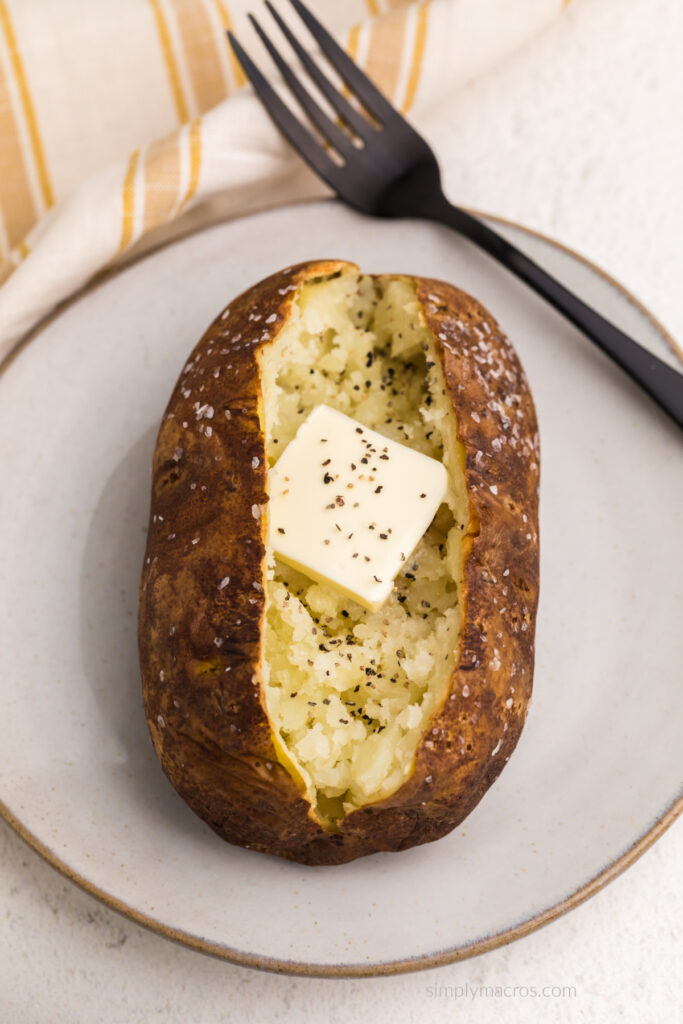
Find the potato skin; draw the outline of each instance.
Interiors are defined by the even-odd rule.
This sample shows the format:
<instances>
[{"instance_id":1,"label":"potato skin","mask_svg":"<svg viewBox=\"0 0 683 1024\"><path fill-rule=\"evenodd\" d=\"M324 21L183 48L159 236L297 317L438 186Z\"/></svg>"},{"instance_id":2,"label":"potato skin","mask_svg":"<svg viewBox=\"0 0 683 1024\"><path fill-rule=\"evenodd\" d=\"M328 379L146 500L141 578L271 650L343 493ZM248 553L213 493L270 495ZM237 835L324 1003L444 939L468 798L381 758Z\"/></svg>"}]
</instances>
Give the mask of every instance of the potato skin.
<instances>
[{"instance_id":1,"label":"potato skin","mask_svg":"<svg viewBox=\"0 0 683 1024\"><path fill-rule=\"evenodd\" d=\"M419 746L412 775L393 796L349 814L336 834L321 829L275 750L259 675L264 613L265 522L260 513L268 500L260 389L259 354L272 343L287 318L297 288L306 281L350 267L340 261L318 261L295 266L267 278L234 300L206 331L180 376L161 424L154 456L149 534L140 588L139 648L145 710L153 744L166 775L187 804L223 838L238 845L308 864L339 864L370 853L405 849L445 836L469 814L499 774L518 742L532 689L535 620L539 582L538 513L539 453L536 418L530 390L516 354L486 309L462 291L436 280L412 278L428 325L436 340L466 455L465 469L470 505L463 584L464 628L448 695Z\"/></svg>"}]
</instances>

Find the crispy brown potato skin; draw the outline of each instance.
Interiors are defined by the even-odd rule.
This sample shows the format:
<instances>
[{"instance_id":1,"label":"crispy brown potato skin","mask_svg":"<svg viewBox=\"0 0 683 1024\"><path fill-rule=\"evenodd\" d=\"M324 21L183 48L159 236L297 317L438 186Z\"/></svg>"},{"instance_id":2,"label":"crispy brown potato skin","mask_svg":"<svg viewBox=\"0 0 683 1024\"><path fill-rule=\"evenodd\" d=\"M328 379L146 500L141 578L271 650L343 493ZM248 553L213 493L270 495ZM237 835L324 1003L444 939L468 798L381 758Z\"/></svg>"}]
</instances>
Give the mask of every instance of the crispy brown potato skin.
<instances>
[{"instance_id":1,"label":"crispy brown potato skin","mask_svg":"<svg viewBox=\"0 0 683 1024\"><path fill-rule=\"evenodd\" d=\"M152 740L163 769L180 795L224 840L308 864L339 864L376 851L398 851L445 836L470 813L501 771L520 737L532 688L535 619L539 582L538 515L539 452L535 411L526 378L514 350L483 306L460 290L439 281L414 278L426 320L436 339L466 454L466 475L471 511L464 571L464 629L448 696L418 749L413 775L392 797L349 814L337 834L324 831L313 818L292 777L277 759L258 673L264 616L264 525L259 513L267 502L265 449L261 425L259 352L273 341L287 317L298 285L348 266L338 261L318 261L287 269L264 280L234 300L199 341L174 390L160 428L154 457L150 525L139 601L139 647L145 709Z\"/></svg>"}]
</instances>

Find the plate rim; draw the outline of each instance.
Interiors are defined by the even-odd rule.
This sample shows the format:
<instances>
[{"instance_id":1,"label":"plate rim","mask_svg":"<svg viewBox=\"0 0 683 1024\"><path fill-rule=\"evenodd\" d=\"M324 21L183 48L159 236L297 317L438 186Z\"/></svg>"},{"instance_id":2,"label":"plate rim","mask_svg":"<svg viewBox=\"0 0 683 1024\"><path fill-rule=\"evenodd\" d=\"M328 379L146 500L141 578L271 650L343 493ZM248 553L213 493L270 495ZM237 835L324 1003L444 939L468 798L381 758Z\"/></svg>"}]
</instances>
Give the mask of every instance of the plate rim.
<instances>
[{"instance_id":1,"label":"plate rim","mask_svg":"<svg viewBox=\"0 0 683 1024\"><path fill-rule=\"evenodd\" d=\"M20 821L0 798L0 816L19 837L47 863L79 888L122 916L154 933L192 950L238 965L285 975L330 978L363 978L396 975L441 967L480 955L524 937L557 919L587 900L620 875L654 844L683 812L683 790L639 837L591 878L555 904L507 928L478 940L434 953L371 964L320 964L266 957L243 952L171 927L136 909L90 881L63 861ZM571 247L542 232L505 217L468 208L468 212L504 227L509 227L542 241L572 257L600 277L635 307L668 344L674 354L683 360L683 348L643 302L611 274ZM160 242L100 273L46 316L20 340L0 364L0 379L17 356L46 326L84 296L138 262L201 231L230 222L233 218L209 221L177 236ZM258 216L292 207L328 202L343 206L335 199L315 198L280 206L267 206L249 215Z\"/></svg>"}]
</instances>

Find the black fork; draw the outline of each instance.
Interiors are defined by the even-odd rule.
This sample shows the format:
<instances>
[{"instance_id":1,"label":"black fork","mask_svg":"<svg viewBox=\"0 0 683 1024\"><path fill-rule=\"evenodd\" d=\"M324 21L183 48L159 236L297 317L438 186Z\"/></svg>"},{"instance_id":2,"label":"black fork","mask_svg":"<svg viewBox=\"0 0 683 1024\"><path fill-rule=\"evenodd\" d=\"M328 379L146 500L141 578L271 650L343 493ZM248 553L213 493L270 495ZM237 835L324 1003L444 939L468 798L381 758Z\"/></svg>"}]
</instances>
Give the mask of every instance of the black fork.
<instances>
[{"instance_id":1,"label":"black fork","mask_svg":"<svg viewBox=\"0 0 683 1024\"><path fill-rule=\"evenodd\" d=\"M294 73L254 16L249 17L282 75L283 79L324 142L320 141L289 109L230 31L228 37L239 62L272 120L303 158L345 203L367 214L385 217L415 217L435 221L453 228L498 261L551 304L627 372L678 424L683 428L683 375L656 357L578 298L517 248L473 215L449 202L443 191L438 163L432 149L359 68L300 0L289 0L329 62L363 110L354 106L323 72L268 0L266 5L313 83L339 118L331 118Z\"/></svg>"}]
</instances>

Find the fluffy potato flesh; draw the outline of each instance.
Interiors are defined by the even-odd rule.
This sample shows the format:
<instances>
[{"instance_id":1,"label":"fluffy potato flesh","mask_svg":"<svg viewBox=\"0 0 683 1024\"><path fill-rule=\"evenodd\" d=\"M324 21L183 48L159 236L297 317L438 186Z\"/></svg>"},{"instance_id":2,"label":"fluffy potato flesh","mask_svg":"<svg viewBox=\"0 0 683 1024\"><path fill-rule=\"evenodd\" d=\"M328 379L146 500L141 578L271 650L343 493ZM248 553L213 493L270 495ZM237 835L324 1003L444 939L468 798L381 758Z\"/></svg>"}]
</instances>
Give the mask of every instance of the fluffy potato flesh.
<instances>
[{"instance_id":1,"label":"fluffy potato flesh","mask_svg":"<svg viewBox=\"0 0 683 1024\"><path fill-rule=\"evenodd\" d=\"M457 441L457 423L430 331L425 326L413 283L403 278L376 278L346 272L305 283L297 292L291 317L261 360L264 428L269 466L274 465L310 411L323 402L386 436L442 461L449 472L449 490L431 525L397 577L390 599L375 613L279 562L269 550L262 668L266 706L282 760L306 794L318 822L330 830L349 812L392 795L410 776L419 742L426 737L432 716L446 697L461 629L462 542L469 518L461 445Z\"/></svg>"}]
</instances>

